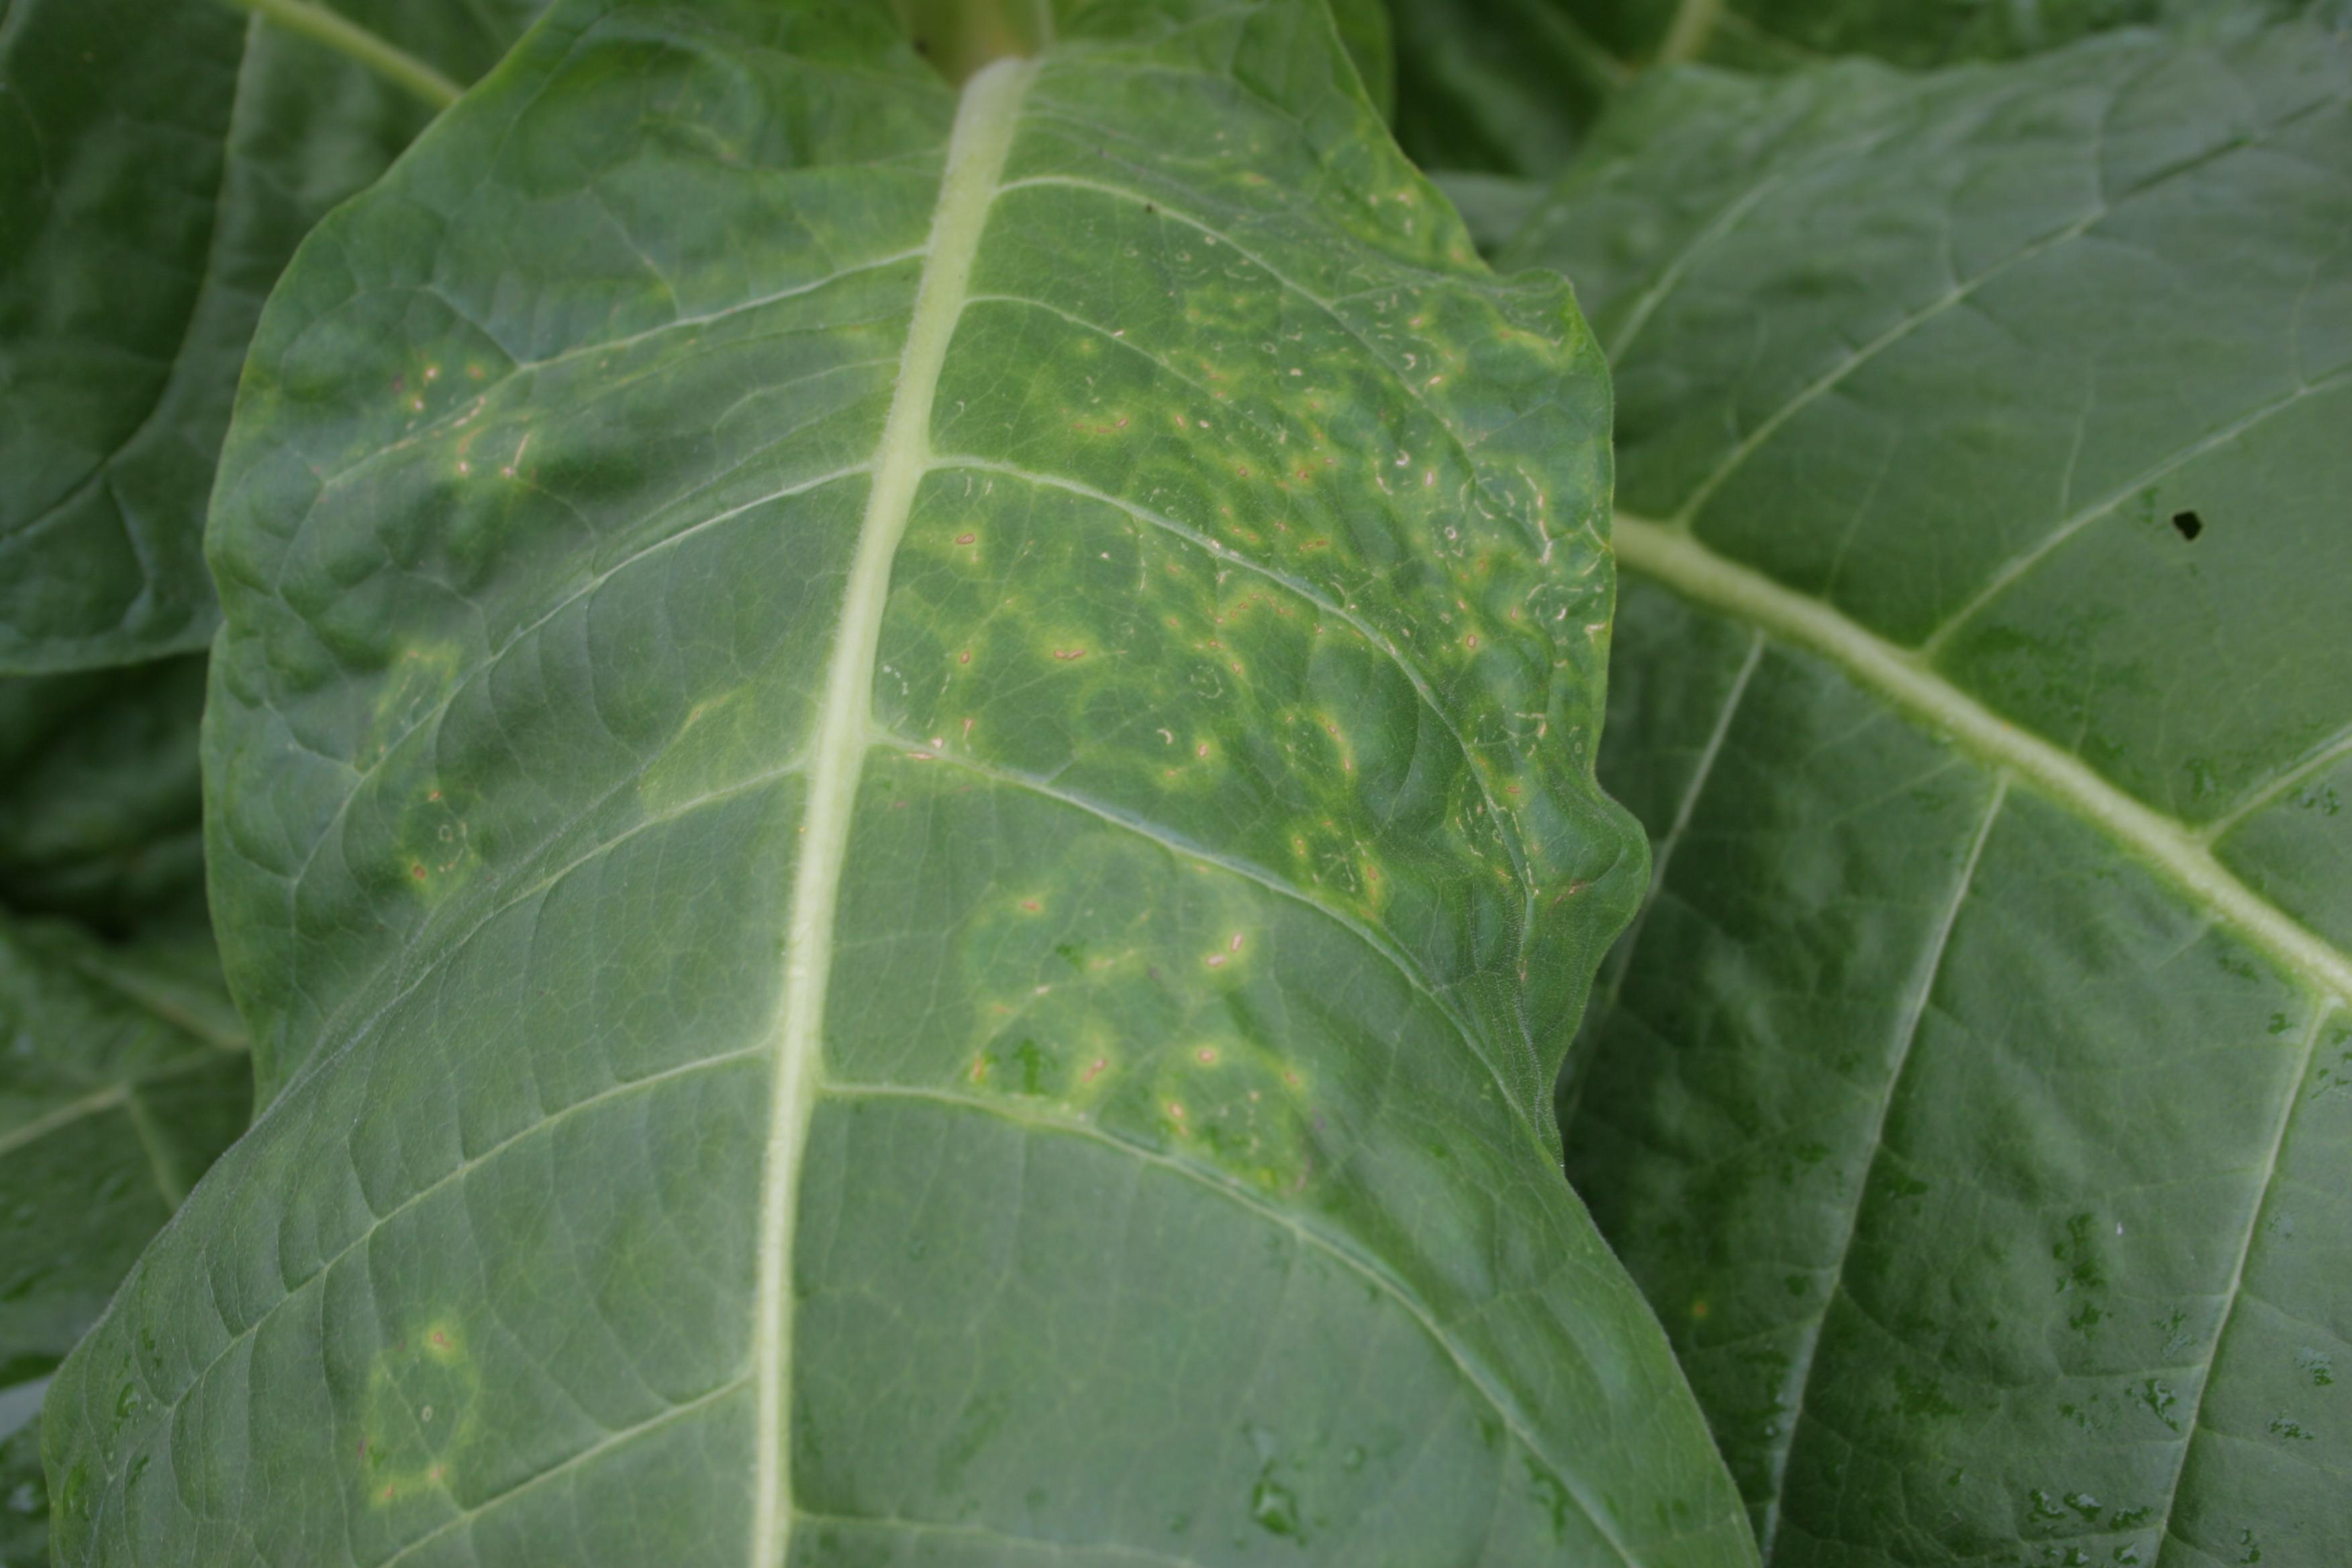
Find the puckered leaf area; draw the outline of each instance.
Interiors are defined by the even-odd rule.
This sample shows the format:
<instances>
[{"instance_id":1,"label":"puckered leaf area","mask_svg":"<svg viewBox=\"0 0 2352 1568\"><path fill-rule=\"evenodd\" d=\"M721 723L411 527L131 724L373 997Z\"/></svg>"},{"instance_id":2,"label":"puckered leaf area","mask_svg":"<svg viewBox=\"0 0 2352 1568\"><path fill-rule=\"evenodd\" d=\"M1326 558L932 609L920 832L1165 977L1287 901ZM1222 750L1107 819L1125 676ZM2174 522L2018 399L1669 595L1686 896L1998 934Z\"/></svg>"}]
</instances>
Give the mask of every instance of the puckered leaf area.
<instances>
[{"instance_id":1,"label":"puckered leaf area","mask_svg":"<svg viewBox=\"0 0 2352 1568\"><path fill-rule=\"evenodd\" d=\"M1600 958L1639 896L1643 840L1591 776L1612 595L1604 368L1559 279L1496 279L1380 125L1319 3L1076 5L1054 44L949 86L876 5L569 3L299 254L266 313L227 448L210 546L225 599L205 757L214 899L232 983L255 1027L264 1107L58 1379L48 1441L64 1563L469 1565L1752 1563L1747 1521L1652 1315L1560 1178L1548 1094Z\"/></svg>"}]
</instances>

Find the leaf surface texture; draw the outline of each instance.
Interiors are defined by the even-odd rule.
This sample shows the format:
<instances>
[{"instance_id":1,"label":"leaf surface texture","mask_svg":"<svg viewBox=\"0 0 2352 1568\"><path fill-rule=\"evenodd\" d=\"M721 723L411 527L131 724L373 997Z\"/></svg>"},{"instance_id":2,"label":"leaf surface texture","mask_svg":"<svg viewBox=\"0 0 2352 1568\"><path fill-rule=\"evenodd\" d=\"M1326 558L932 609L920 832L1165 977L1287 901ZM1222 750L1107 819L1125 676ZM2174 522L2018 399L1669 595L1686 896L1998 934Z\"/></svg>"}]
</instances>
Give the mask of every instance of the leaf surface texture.
<instances>
[{"instance_id":1,"label":"leaf surface texture","mask_svg":"<svg viewBox=\"0 0 2352 1568\"><path fill-rule=\"evenodd\" d=\"M2158 26L2206 41L2247 34L2298 12L2342 19L2344 0L1391 0L1400 61L1398 133L1408 152L1425 167L1554 178L1609 104L1645 72L1696 60L1747 71L1780 72L1826 65L1843 56L1862 56L1918 68L2032 56L2119 27Z\"/></svg>"},{"instance_id":2,"label":"leaf surface texture","mask_svg":"<svg viewBox=\"0 0 2352 1568\"><path fill-rule=\"evenodd\" d=\"M201 647L218 620L199 551L206 500L236 381L260 304L296 244L326 210L374 179L430 117L430 108L361 64L221 0L14 0L0 16L0 671L88 669ZM336 15L467 80L492 65L538 8L538 0L347 0Z\"/></svg>"},{"instance_id":3,"label":"leaf surface texture","mask_svg":"<svg viewBox=\"0 0 2352 1568\"><path fill-rule=\"evenodd\" d=\"M1548 1091L1601 953L1639 895L1642 841L1590 774L1608 620L1606 375L1559 279L1496 280L1384 133L1320 4L1097 4L1034 61L1001 60L950 89L877 5L565 4L373 191L317 230L267 312L227 450L210 545L226 610L206 738L214 899L268 1105L60 1379L50 1436L65 1563L1748 1563L1738 1500L1647 1310L1558 1175Z\"/></svg>"},{"instance_id":4,"label":"leaf surface texture","mask_svg":"<svg viewBox=\"0 0 2352 1568\"><path fill-rule=\"evenodd\" d=\"M118 939L156 924L205 924L197 734L205 688L205 658L194 654L117 668L39 677L0 677L0 905L16 912L59 915Z\"/></svg>"},{"instance_id":5,"label":"leaf surface texture","mask_svg":"<svg viewBox=\"0 0 2352 1568\"><path fill-rule=\"evenodd\" d=\"M2338 1382L2352 1340L2351 879L2352 647L2338 633L2352 420L2352 53L2341 35L2297 24L2211 50L2120 37L2010 66L1910 77L1854 64L1766 83L1686 72L1632 94L1505 259L1564 267L1613 355L1619 400L1622 605L1602 775L1656 838L1654 892L1605 974L1563 1097L1571 1176L1666 1321L1778 1564L1981 1561L2326 1564L2352 1559L2352 1410Z\"/></svg>"},{"instance_id":6,"label":"leaf surface texture","mask_svg":"<svg viewBox=\"0 0 2352 1568\"><path fill-rule=\"evenodd\" d=\"M145 1245L215 1155L243 1130L251 1096L242 1036L202 928L149 931L131 943L105 943L64 922L0 913L0 1563L46 1563L47 1500L39 1460L38 1415L51 1372L99 1314Z\"/></svg>"}]
</instances>

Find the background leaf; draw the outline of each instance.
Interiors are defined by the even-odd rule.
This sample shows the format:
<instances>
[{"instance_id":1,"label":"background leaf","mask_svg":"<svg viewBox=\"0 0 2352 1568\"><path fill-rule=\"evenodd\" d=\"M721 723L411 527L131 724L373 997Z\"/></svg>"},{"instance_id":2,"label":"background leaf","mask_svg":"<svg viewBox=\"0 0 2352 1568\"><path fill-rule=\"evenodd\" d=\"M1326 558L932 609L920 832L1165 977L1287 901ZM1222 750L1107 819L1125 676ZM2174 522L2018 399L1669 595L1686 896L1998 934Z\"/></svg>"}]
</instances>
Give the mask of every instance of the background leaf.
<instances>
[{"instance_id":1,"label":"background leaf","mask_svg":"<svg viewBox=\"0 0 2352 1568\"><path fill-rule=\"evenodd\" d=\"M96 1318L133 1260L207 1165L244 1128L251 1094L242 1037L201 926L119 947L100 942L63 922L0 915L0 1563L24 1568L46 1563L46 1499L38 1461L37 1415L50 1372Z\"/></svg>"},{"instance_id":2,"label":"background leaf","mask_svg":"<svg viewBox=\"0 0 2352 1568\"><path fill-rule=\"evenodd\" d=\"M1754 68L1784 68L1821 63L1828 57L1862 54L1909 68L1936 68L1967 61L2021 58L2064 47L2095 35L2126 27L2159 27L2193 41L2209 43L2247 35L2301 12L2329 12L2332 0L1718 0L1669 5L1659 0L1575 0L1612 45L1634 58L1701 59Z\"/></svg>"},{"instance_id":3,"label":"background leaf","mask_svg":"<svg viewBox=\"0 0 2352 1568\"><path fill-rule=\"evenodd\" d=\"M1394 114L1396 88L1392 30L1385 0L1328 0L1339 37L1375 110L1385 119Z\"/></svg>"},{"instance_id":4,"label":"background leaf","mask_svg":"<svg viewBox=\"0 0 2352 1568\"><path fill-rule=\"evenodd\" d=\"M1409 155L1426 169L1488 171L1549 179L1562 170L1594 116L1636 74L1633 62L1611 50L1573 6L1559 0L1390 0L1398 63L1397 137Z\"/></svg>"},{"instance_id":5,"label":"background leaf","mask_svg":"<svg viewBox=\"0 0 2352 1568\"><path fill-rule=\"evenodd\" d=\"M1387 0L1393 11L1400 68L1398 136L1414 160L1433 170L1472 170L1549 180L1557 176L1602 110L1645 71L1696 59L1756 71L1782 71L1863 55L1916 68L2029 56L2125 26L2161 26L2202 41L2242 35L2301 11L2342 19L2343 0Z\"/></svg>"},{"instance_id":6,"label":"background leaf","mask_svg":"<svg viewBox=\"0 0 2352 1568\"><path fill-rule=\"evenodd\" d=\"M1765 82L1680 72L1632 94L1507 261L1558 264L1575 279L1617 374L1620 473L1622 605L1602 774L1657 837L1654 893L1612 964L1563 1100L1571 1175L1664 1317L1778 1563L2352 1561L2352 1410L2339 1380L2352 1352L2352 901L2351 645L2341 633L2352 467L2352 46L2303 25L2211 51L2131 36L2011 66L1914 78L1857 64Z\"/></svg>"},{"instance_id":7,"label":"background leaf","mask_svg":"<svg viewBox=\"0 0 2352 1568\"><path fill-rule=\"evenodd\" d=\"M333 205L373 181L433 112L405 90L318 43L217 0L12 0L0 28L0 670L53 671L133 662L203 647L217 619L199 550L205 508L236 378L261 301L299 238ZM344 0L340 14L465 81L494 63L541 0Z\"/></svg>"},{"instance_id":8,"label":"background leaf","mask_svg":"<svg viewBox=\"0 0 2352 1568\"><path fill-rule=\"evenodd\" d=\"M1496 280L1382 130L1320 4L1097 4L1037 67L992 67L958 100L875 6L578 0L304 245L258 333L212 525L226 615L206 736L214 900L268 1102L57 1383L48 1437L65 1563L542 1563L809 1562L1748 1563L1738 1500L1649 1312L1559 1177L1549 1089L1600 955L1640 890L1642 843L1589 773L1608 621L1606 376L1559 279Z\"/></svg>"},{"instance_id":9,"label":"background leaf","mask_svg":"<svg viewBox=\"0 0 2352 1568\"><path fill-rule=\"evenodd\" d=\"M205 673L201 655L106 671L0 679L0 1566L46 1565L47 1499L40 1465L38 1414L50 1371L88 1324L187 1187L246 1124L251 1074L206 927L200 849L197 730ZM77 923L27 917L70 914Z\"/></svg>"},{"instance_id":10,"label":"background leaf","mask_svg":"<svg viewBox=\"0 0 2352 1568\"><path fill-rule=\"evenodd\" d=\"M19 912L69 916L94 930L118 938L156 922L205 922L198 744L205 679L204 656L194 655L119 668L48 677L0 678L0 906Z\"/></svg>"}]
</instances>

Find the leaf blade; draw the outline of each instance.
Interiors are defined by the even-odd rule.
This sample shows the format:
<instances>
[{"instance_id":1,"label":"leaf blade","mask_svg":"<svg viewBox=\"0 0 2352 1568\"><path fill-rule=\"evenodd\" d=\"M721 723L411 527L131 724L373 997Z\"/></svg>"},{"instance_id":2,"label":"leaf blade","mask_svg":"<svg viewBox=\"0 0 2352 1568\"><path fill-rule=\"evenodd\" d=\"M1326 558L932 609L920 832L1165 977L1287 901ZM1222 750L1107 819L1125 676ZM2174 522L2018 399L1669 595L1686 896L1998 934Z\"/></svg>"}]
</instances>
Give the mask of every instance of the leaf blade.
<instances>
[{"instance_id":1,"label":"leaf blade","mask_svg":"<svg viewBox=\"0 0 2352 1568\"><path fill-rule=\"evenodd\" d=\"M26 0L11 8L0 58L17 123L0 176L5 267L0 269L0 670L41 674L129 664L202 647L217 621L200 553L204 510L237 376L262 296L306 230L333 205L374 179L429 117L422 106L361 64L223 3L113 0L101 6ZM488 68L537 9L532 0L369 2L347 6L346 31L472 76Z\"/></svg>"},{"instance_id":2,"label":"leaf blade","mask_svg":"<svg viewBox=\"0 0 2352 1568\"><path fill-rule=\"evenodd\" d=\"M265 321L213 535L231 626L215 666L212 840L228 961L263 1044L267 1109L58 1386L67 1560L200 1560L247 1534L301 1554L521 1563L559 1527L615 1562L736 1563L779 1550L1165 1558L1748 1560L1744 1521L1645 1310L1557 1179L1545 1088L1641 853L1588 773L1605 609L1605 379L1556 281L1496 282L1385 139L1319 4L1099 5L1034 68L962 289L931 289L956 99L875 12L760 4L702 8L575 3L306 247ZM820 1044L777 1052L824 890L835 887ZM798 1169L769 1159L782 1061L819 1067ZM1444 647L1414 647L1404 595L1454 619ZM142 1421L117 1426L103 1400L121 1376L155 1397ZM928 419L896 377L940 353ZM243 1426L248 1399L284 1412L291 1442ZM516 236L541 247L543 289L517 289ZM405 410L379 395L394 373L432 390ZM789 1426L760 1419L763 1383L789 1394Z\"/></svg>"},{"instance_id":3,"label":"leaf blade","mask_svg":"<svg viewBox=\"0 0 2352 1568\"><path fill-rule=\"evenodd\" d=\"M242 1128L251 1098L240 1037L202 932L149 933L131 945L104 944L64 922L0 914L0 1032L11 1044L0 1079L0 1473L8 1493L0 1521L0 1552L29 1561L46 1556L47 1500L40 1480L38 1414L52 1370L96 1318L151 1235L171 1216L190 1184Z\"/></svg>"},{"instance_id":4,"label":"leaf blade","mask_svg":"<svg viewBox=\"0 0 2352 1568\"><path fill-rule=\"evenodd\" d=\"M1821 1561L1837 1538L1887 1562L1917 1551L2298 1552L2322 1562L2341 1548L2326 1489L2352 1449L2297 1357L2333 1355L2326 1279L2347 1254L2330 1191L2347 968L2333 934L2341 889L2230 850L2241 821L2277 809L2279 779L2325 779L2336 731L2317 603L2295 585L2331 549L2312 529L2337 459L2322 438L2338 309L2324 247L2298 226L2345 203L2341 39L2286 26L2210 54L2144 38L2094 44L2015 67L1906 78L1846 65L1774 87L1697 75L1635 96L1517 255L1569 266L1618 357L1624 495L1673 525L1621 520L1621 658L1603 776L1678 841L1563 1093L1575 1177L1669 1324L1777 1562ZM2275 180L2299 184L2292 218L2247 226L2223 210ZM2033 548L2070 561L2055 593L2006 564ZM2148 335L2141 321L2187 322L2176 287L2232 326ZM1944 1479L1931 1524L1912 1519L1905 1477ZM2278 356L2315 390L2284 402L2261 368ZM2312 795L2294 812L2305 854L2329 837ZM2231 669L2271 671L2254 702L2227 692ZM2239 531L2181 528L2171 515L2189 506ZM1937 900L1974 864L1968 901Z\"/></svg>"}]
</instances>

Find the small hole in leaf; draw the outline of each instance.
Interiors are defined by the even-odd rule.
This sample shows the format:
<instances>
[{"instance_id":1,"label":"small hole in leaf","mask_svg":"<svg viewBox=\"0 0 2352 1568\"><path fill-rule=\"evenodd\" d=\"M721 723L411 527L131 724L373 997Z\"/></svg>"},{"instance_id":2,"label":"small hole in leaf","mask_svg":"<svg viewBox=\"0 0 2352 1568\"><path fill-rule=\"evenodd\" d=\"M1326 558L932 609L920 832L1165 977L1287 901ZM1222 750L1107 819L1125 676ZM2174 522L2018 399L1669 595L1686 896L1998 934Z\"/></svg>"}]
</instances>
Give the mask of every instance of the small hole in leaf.
<instances>
[{"instance_id":1,"label":"small hole in leaf","mask_svg":"<svg viewBox=\"0 0 2352 1568\"><path fill-rule=\"evenodd\" d=\"M2174 513L2171 520L2172 525L2185 541L2194 541L2200 535L2204 526L2198 513L2193 510L2183 510Z\"/></svg>"}]
</instances>

